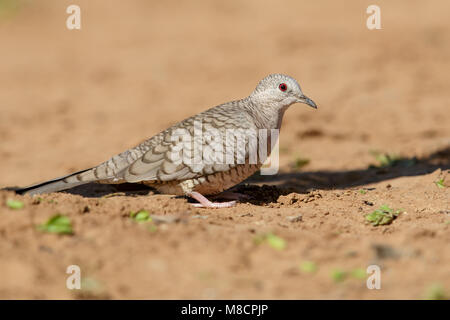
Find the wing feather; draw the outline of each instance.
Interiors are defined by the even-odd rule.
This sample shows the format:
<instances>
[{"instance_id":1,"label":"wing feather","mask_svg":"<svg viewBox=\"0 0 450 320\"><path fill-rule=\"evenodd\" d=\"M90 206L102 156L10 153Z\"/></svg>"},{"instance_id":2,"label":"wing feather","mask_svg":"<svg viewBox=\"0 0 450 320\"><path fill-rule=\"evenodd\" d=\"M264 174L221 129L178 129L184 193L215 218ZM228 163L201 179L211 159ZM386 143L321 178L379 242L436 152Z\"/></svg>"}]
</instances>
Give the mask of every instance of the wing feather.
<instances>
[{"instance_id":1,"label":"wing feather","mask_svg":"<svg viewBox=\"0 0 450 320\"><path fill-rule=\"evenodd\" d=\"M213 157L206 157L202 163L198 164L194 163L193 154L201 155L199 146L202 145L203 152L205 152L205 145L212 142L207 140L203 133L200 141L196 144L191 141L190 143L183 142L182 139L174 139L172 135L178 129L184 129L186 134L190 134L192 139L194 131L194 124L197 120L203 124L202 128L203 132L211 128L218 132L222 142L234 143L226 140L227 129L254 129L255 127L249 115L234 103L230 103L208 110L193 117L185 120L166 130L137 147L144 151L142 155L127 167L121 171L121 178L128 182L137 182L154 180L161 181L170 181L183 180L197 178L219 172L225 172L235 167L238 154L246 159L248 158L248 145L243 149L234 150L234 164L228 164L222 163L226 158L221 162ZM187 151L187 160L182 158L183 154L181 152L183 145ZM223 153L228 150L226 144L223 143Z\"/></svg>"}]
</instances>

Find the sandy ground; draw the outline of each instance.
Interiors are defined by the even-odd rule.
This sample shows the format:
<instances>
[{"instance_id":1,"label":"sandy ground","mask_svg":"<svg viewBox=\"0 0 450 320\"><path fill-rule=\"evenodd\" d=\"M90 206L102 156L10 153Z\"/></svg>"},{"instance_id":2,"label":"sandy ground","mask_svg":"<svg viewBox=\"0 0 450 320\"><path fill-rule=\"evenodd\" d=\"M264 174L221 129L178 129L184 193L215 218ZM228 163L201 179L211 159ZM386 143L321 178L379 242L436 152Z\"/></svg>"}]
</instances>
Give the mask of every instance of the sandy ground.
<instances>
[{"instance_id":1,"label":"sandy ground","mask_svg":"<svg viewBox=\"0 0 450 320\"><path fill-rule=\"evenodd\" d=\"M22 1L0 0L0 187L30 184L96 165L180 120L212 106L248 95L262 77L273 72L290 74L299 80L304 92L319 104L318 111L294 104L286 113L280 139L281 172L275 176L255 176L236 189L253 197L231 209L193 209L185 199L126 188L92 185L65 193L50 194L32 198L0 190L0 298L48 298L229 299L247 298L294 299L423 299L450 295L450 115L449 66L450 46L449 1L375 1L382 9L382 30L367 30L365 8L374 1L252 1L107 1L76 1L82 11L82 30L70 31L65 28L66 7L75 1ZM58 212L71 218L74 235L42 234L36 227ZM372 226L364 217L384 204L403 211L390 225ZM374 264L381 267L381 290L368 290L365 277L355 277L353 272ZM66 267L78 264L82 274L82 290L66 289ZM386 168L368 168L379 164L372 151L405 157ZM143 209L155 216L152 223L136 223L129 214ZM284 240L285 247L278 250L262 239L270 233ZM20 200L26 205L18 211L5 206L8 199ZM313 262L317 270L305 269L305 261ZM304 166L295 165L306 159L310 161ZM443 188L435 183L443 178ZM339 281L339 273L348 275Z\"/></svg>"}]
</instances>

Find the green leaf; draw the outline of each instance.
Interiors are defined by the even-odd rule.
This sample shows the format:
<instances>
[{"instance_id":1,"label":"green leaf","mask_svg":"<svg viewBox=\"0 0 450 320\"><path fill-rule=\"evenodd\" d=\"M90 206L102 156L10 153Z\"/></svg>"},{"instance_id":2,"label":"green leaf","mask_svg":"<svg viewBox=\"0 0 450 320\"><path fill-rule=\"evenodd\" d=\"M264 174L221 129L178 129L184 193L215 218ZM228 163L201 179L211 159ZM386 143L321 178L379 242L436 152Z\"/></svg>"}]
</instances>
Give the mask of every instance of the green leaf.
<instances>
[{"instance_id":1,"label":"green leaf","mask_svg":"<svg viewBox=\"0 0 450 320\"><path fill-rule=\"evenodd\" d=\"M38 226L38 230L44 232L62 234L73 234L73 231L70 219L66 216L59 214L52 216L47 222Z\"/></svg>"},{"instance_id":2,"label":"green leaf","mask_svg":"<svg viewBox=\"0 0 450 320\"><path fill-rule=\"evenodd\" d=\"M281 250L285 249L286 245L286 244L285 240L271 233L269 233L266 238L268 245L277 250Z\"/></svg>"},{"instance_id":3,"label":"green leaf","mask_svg":"<svg viewBox=\"0 0 450 320\"><path fill-rule=\"evenodd\" d=\"M427 291L425 295L425 299L430 300L446 300L447 298L444 288L439 284L432 284L427 290Z\"/></svg>"},{"instance_id":4,"label":"green leaf","mask_svg":"<svg viewBox=\"0 0 450 320\"><path fill-rule=\"evenodd\" d=\"M132 219L138 222L151 222L152 220L150 216L150 213L146 210L141 210L137 212L131 212L130 215Z\"/></svg>"},{"instance_id":5,"label":"green leaf","mask_svg":"<svg viewBox=\"0 0 450 320\"><path fill-rule=\"evenodd\" d=\"M257 245L264 243L266 243L271 247L277 250L281 250L285 249L286 245L286 241L283 239L271 233L267 233L267 234L258 235L253 238L254 243Z\"/></svg>"},{"instance_id":6,"label":"green leaf","mask_svg":"<svg viewBox=\"0 0 450 320\"><path fill-rule=\"evenodd\" d=\"M394 210L390 208L386 205L381 205L383 206L380 206L379 210L380 210L386 213L392 213L393 211Z\"/></svg>"},{"instance_id":7,"label":"green leaf","mask_svg":"<svg viewBox=\"0 0 450 320\"><path fill-rule=\"evenodd\" d=\"M6 203L6 204L10 209L17 210L22 209L24 207L24 203L18 200L8 199Z\"/></svg>"},{"instance_id":8,"label":"green leaf","mask_svg":"<svg viewBox=\"0 0 450 320\"><path fill-rule=\"evenodd\" d=\"M381 225L385 225L389 224L400 214L402 210L397 210L395 211L386 205L382 205L380 208L365 216L365 219L373 225L376 226Z\"/></svg>"},{"instance_id":9,"label":"green leaf","mask_svg":"<svg viewBox=\"0 0 450 320\"><path fill-rule=\"evenodd\" d=\"M446 186L444 184L444 179L442 179L444 178L440 179L437 181L435 183L438 188L445 188Z\"/></svg>"},{"instance_id":10,"label":"green leaf","mask_svg":"<svg viewBox=\"0 0 450 320\"><path fill-rule=\"evenodd\" d=\"M369 166L369 168L387 168L396 166L405 167L410 167L416 164L418 159L414 158L408 158L400 157L397 155L393 154L381 153L377 151L370 151L371 155L374 156L378 164Z\"/></svg>"},{"instance_id":11,"label":"green leaf","mask_svg":"<svg viewBox=\"0 0 450 320\"><path fill-rule=\"evenodd\" d=\"M317 266L314 262L310 261L305 261L300 264L300 270L306 273L313 273L317 271Z\"/></svg>"},{"instance_id":12,"label":"green leaf","mask_svg":"<svg viewBox=\"0 0 450 320\"><path fill-rule=\"evenodd\" d=\"M300 158L300 157L296 159L295 158L294 167L296 169L300 169L310 163L310 160L305 158Z\"/></svg>"},{"instance_id":13,"label":"green leaf","mask_svg":"<svg viewBox=\"0 0 450 320\"><path fill-rule=\"evenodd\" d=\"M357 279L364 279L368 276L367 275L364 269L359 268L352 270L350 273L351 276Z\"/></svg>"},{"instance_id":14,"label":"green leaf","mask_svg":"<svg viewBox=\"0 0 450 320\"><path fill-rule=\"evenodd\" d=\"M22 5L23 4L16 0L3 0L1 1L0 2L0 20L5 19L11 18L12 17L19 12L20 9Z\"/></svg>"},{"instance_id":15,"label":"green leaf","mask_svg":"<svg viewBox=\"0 0 450 320\"><path fill-rule=\"evenodd\" d=\"M346 272L339 269L336 269L331 272L331 278L336 282L342 282L347 277L347 273Z\"/></svg>"},{"instance_id":16,"label":"green leaf","mask_svg":"<svg viewBox=\"0 0 450 320\"><path fill-rule=\"evenodd\" d=\"M389 167L393 166L398 162L399 158L398 156L390 154L382 153L381 153L377 151L371 151L370 153L372 154L378 163L379 164L375 167Z\"/></svg>"}]
</instances>

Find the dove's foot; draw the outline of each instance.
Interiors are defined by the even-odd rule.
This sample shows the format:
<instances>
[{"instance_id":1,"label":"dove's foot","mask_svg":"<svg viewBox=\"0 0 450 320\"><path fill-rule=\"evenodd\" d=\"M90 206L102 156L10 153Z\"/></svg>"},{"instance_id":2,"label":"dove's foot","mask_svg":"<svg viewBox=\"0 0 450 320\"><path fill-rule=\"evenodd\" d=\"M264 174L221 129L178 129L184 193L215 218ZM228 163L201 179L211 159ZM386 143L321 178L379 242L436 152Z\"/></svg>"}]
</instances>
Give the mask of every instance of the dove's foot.
<instances>
[{"instance_id":1,"label":"dove's foot","mask_svg":"<svg viewBox=\"0 0 450 320\"><path fill-rule=\"evenodd\" d=\"M201 194L197 192L191 192L186 195L190 197L191 197L199 202L200 203L192 204L192 206L199 208L227 208L232 207L236 205L236 201L222 202L212 202L205 197Z\"/></svg>"}]
</instances>

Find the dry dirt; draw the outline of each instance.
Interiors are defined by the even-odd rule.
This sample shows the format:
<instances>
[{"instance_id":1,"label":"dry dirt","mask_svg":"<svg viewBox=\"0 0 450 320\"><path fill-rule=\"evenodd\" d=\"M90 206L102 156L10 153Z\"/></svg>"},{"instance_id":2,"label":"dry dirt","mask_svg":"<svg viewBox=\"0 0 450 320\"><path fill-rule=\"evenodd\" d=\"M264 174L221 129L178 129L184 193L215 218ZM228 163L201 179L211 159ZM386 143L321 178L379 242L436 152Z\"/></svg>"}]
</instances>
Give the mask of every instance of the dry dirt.
<instances>
[{"instance_id":1,"label":"dry dirt","mask_svg":"<svg viewBox=\"0 0 450 320\"><path fill-rule=\"evenodd\" d=\"M144 191L93 185L66 193L46 194L39 199L0 190L0 298L47 298L253 299L418 299L450 294L450 174L450 72L449 1L267 1L106 1L26 1L0 0L0 187L25 185L93 166L149 137L176 122L212 106L248 95L262 76L273 72L287 73L298 79L305 93L319 104L317 112L303 105L294 105L286 112L280 142L281 172L275 176L256 176L236 188L254 198L231 209L192 209L186 199ZM35 228L57 212L68 216L73 223L74 235L44 234ZM404 211L389 225L372 227L364 216L385 204ZM368 290L365 281L350 274L374 264L381 266L381 290ZM82 30L70 31L65 28L66 7L75 2L82 9ZM382 29L370 31L365 26L367 5L376 3L381 7ZM82 290L66 289L66 267L78 264L82 274ZM394 154L408 159L384 168L368 168L378 164L371 151ZM257 240L269 232L285 240L286 247L280 251ZM135 223L128 214L144 208L156 217L152 223ZM8 198L23 201L25 208L13 211L5 205ZM307 260L316 264L316 272L305 272L301 267ZM341 282L330 276L338 270L349 274ZM302 158L310 161L303 167L296 165ZM434 183L444 178L444 189ZM300 222L288 218L301 215Z\"/></svg>"}]
</instances>

